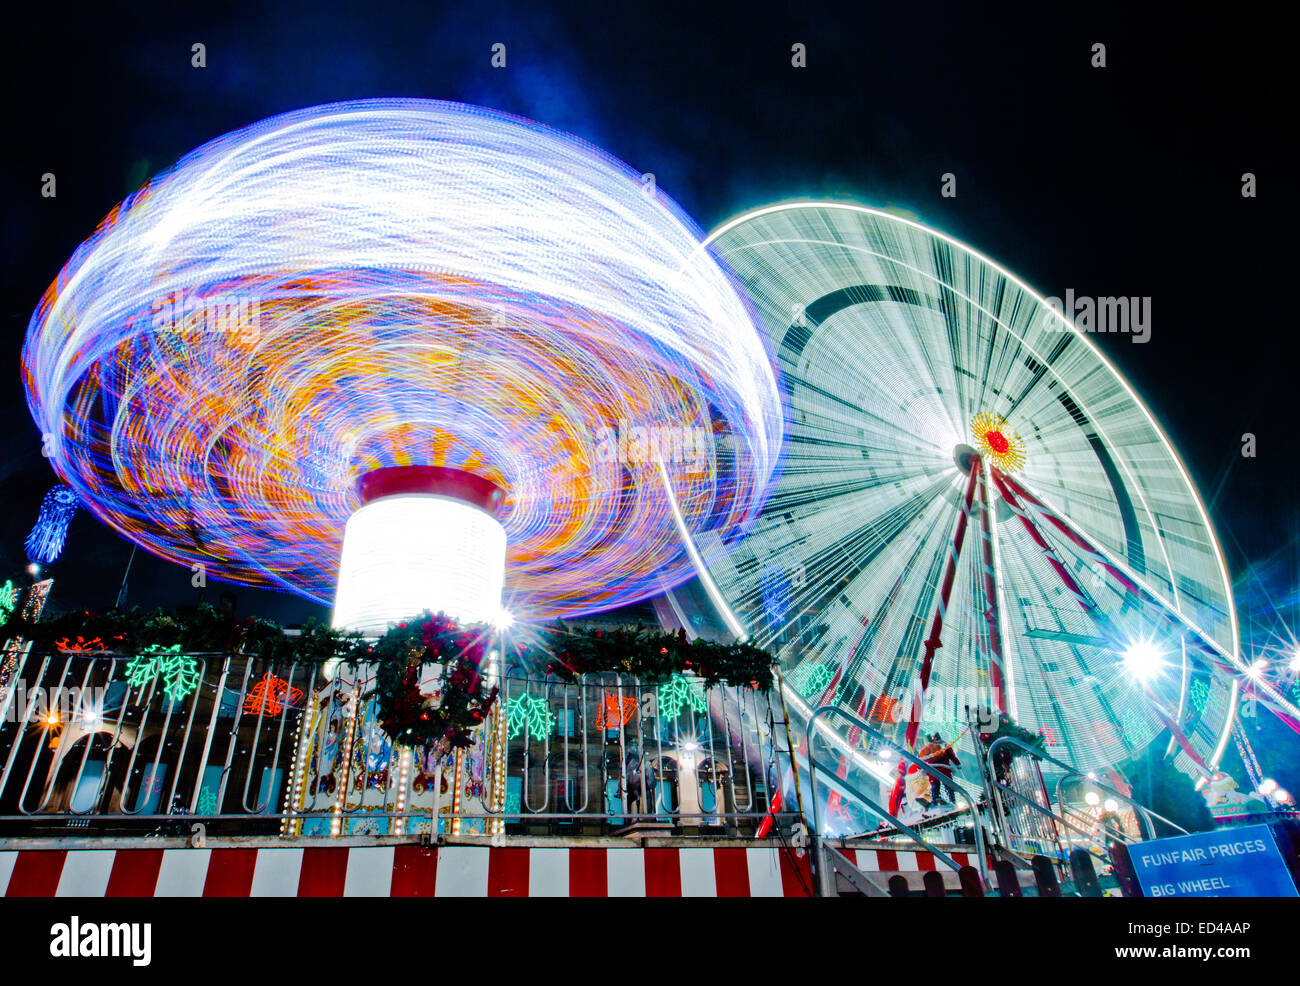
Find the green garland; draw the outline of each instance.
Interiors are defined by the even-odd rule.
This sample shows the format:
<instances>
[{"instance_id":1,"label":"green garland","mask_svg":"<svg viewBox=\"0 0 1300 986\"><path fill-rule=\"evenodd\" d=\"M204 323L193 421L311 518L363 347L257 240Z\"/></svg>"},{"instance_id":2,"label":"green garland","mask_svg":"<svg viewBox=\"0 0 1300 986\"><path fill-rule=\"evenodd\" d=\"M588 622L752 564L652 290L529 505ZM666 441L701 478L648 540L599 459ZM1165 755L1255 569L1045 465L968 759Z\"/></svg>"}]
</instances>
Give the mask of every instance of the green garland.
<instances>
[{"instance_id":1,"label":"green garland","mask_svg":"<svg viewBox=\"0 0 1300 986\"><path fill-rule=\"evenodd\" d=\"M37 622L11 618L4 634L29 640L39 649L138 653L162 647L193 653L237 652L273 662L377 664L375 695L381 727L401 746L448 748L472 745L471 731L485 719L497 697L496 687L488 687L481 672L490 635L484 627L462 627L443 614L426 613L393 627L378 640L370 644L359 635L310 622L294 637L273 621L251 618L239 620L204 603L189 617L174 616L163 611L76 612ZM708 688L720 683L769 691L773 683L770 654L748 643L723 644L638 626L605 630L571 626L559 621L538 631L539 645L519 647L521 657L539 647L546 655L545 671L570 682L585 673L620 672L659 685L682 673L694 673ZM425 664L444 664L440 703L419 690L420 670Z\"/></svg>"},{"instance_id":2,"label":"green garland","mask_svg":"<svg viewBox=\"0 0 1300 986\"><path fill-rule=\"evenodd\" d=\"M30 641L39 649L82 650L135 653L154 647L169 648L178 645L181 651L191 653L213 653L238 652L270 661L323 663L335 659L347 659L365 647L360 635L309 622L293 637L275 622L254 617L238 620L208 604L200 604L191 616L179 617L159 609L148 613L138 608L100 612L79 611L36 622L13 618L5 625L4 634Z\"/></svg>"},{"instance_id":3,"label":"green garland","mask_svg":"<svg viewBox=\"0 0 1300 986\"><path fill-rule=\"evenodd\" d=\"M618 672L632 675L648 683L665 683L675 674L692 672L709 687L722 683L768 691L773 684L772 659L768 653L748 643L724 644L701 639L689 640L683 629L674 634L647 628L643 625L602 630L587 628L571 628L558 620L546 634L548 648L552 653L545 670L567 680L589 673Z\"/></svg>"},{"instance_id":4,"label":"green garland","mask_svg":"<svg viewBox=\"0 0 1300 986\"><path fill-rule=\"evenodd\" d=\"M978 737L986 750L995 742L1007 736L1024 743L1032 748L1032 752L1019 747L1005 745L998 749L995 760L1004 771L1014 758L1026 755L1033 756L1040 754L1046 756L1047 737L1040 731L1033 732L1019 725L1007 713L1000 713L994 730L980 732Z\"/></svg>"}]
</instances>

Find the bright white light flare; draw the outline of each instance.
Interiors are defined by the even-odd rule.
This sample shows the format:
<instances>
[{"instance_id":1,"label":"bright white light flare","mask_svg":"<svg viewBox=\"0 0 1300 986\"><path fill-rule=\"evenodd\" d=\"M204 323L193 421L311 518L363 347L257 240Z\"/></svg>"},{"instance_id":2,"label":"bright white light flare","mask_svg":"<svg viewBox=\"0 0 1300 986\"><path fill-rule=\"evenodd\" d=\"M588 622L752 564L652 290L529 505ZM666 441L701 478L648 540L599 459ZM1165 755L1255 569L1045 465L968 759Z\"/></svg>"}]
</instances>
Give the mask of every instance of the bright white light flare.
<instances>
[{"instance_id":1,"label":"bright white light flare","mask_svg":"<svg viewBox=\"0 0 1300 986\"><path fill-rule=\"evenodd\" d=\"M426 610L441 611L465 624L490 622L500 616L506 542L504 527L484 511L455 499L428 495L403 495L381 498L360 508L347 523L339 572L339 583L333 626L381 635L391 624Z\"/></svg>"}]
</instances>

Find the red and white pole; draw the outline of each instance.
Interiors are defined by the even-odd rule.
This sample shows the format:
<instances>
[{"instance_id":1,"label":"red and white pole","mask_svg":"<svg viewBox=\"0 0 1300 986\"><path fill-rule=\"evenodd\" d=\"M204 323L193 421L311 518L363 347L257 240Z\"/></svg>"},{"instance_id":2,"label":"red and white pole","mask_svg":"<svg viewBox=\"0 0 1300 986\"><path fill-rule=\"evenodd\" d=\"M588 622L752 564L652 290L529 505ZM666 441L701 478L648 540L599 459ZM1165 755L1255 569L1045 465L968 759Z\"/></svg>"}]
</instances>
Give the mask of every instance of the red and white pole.
<instances>
[{"instance_id":1,"label":"red and white pole","mask_svg":"<svg viewBox=\"0 0 1300 986\"><path fill-rule=\"evenodd\" d=\"M991 498L984 472L984 463L977 460L972 465L972 472L978 470L981 499L981 561L982 577L987 606L984 614L986 619L990 658L990 682L998 712L1007 712L1007 681L998 596L997 573L995 559L992 508Z\"/></svg>"},{"instance_id":2,"label":"red and white pole","mask_svg":"<svg viewBox=\"0 0 1300 986\"><path fill-rule=\"evenodd\" d=\"M913 689L913 698L910 716L905 733L905 746L909 752L914 752L922 718L924 696L930 679L935 653L942 644L941 635L957 571L957 566L964 542L981 465L977 455L971 463L970 473L952 542L949 548L944 574L919 674ZM896 815L902 800L906 762L900 760L897 779L890 799L889 812Z\"/></svg>"}]
</instances>

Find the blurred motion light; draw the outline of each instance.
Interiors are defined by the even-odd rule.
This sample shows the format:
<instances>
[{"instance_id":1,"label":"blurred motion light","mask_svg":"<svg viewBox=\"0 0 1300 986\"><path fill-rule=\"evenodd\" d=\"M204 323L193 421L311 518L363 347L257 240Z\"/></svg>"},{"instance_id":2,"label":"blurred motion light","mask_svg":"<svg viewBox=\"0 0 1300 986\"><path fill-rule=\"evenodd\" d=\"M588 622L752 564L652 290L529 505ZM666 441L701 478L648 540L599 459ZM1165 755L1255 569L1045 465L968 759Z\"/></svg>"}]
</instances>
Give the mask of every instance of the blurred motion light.
<instances>
[{"instance_id":1,"label":"blurred motion light","mask_svg":"<svg viewBox=\"0 0 1300 986\"><path fill-rule=\"evenodd\" d=\"M1134 641L1125 651L1123 657L1124 666L1133 677L1139 681L1146 682L1156 676L1163 664L1161 653L1152 642L1145 640Z\"/></svg>"},{"instance_id":2,"label":"blurred motion light","mask_svg":"<svg viewBox=\"0 0 1300 986\"><path fill-rule=\"evenodd\" d=\"M357 510L346 524L333 626L377 635L384 633L391 624L423 611L442 612L464 624L492 623L502 617L501 597L506 551L506 532L491 508L496 499L473 499L466 487L491 485L459 470L426 470L394 468L370 473L358 483L364 501L373 488L380 494ZM367 483L375 477L385 480L382 484Z\"/></svg>"},{"instance_id":3,"label":"blurred motion light","mask_svg":"<svg viewBox=\"0 0 1300 986\"><path fill-rule=\"evenodd\" d=\"M493 480L510 494L500 518L510 537L506 573L515 612L537 618L600 611L654 596L694 574L677 525L679 511L690 533L726 537L756 516L783 444L781 392L748 306L688 215L632 168L586 142L515 116L451 102L389 98L322 105L271 118L205 144L120 204L58 274L30 321L22 359L28 402L55 471L97 518L155 555L188 565L200 557L210 578L285 589L326 604L333 595L344 527L355 506L350 484L366 470L424 464L465 469Z\"/></svg>"}]
</instances>

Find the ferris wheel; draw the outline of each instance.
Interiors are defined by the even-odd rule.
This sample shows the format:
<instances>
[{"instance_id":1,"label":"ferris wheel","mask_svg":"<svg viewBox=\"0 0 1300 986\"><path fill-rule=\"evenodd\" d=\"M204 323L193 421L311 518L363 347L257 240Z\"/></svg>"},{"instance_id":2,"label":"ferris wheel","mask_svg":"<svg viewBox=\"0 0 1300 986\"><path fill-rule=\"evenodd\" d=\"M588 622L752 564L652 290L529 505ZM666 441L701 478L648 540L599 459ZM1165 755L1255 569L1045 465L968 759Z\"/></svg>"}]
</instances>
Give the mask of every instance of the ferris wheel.
<instances>
[{"instance_id":1,"label":"ferris wheel","mask_svg":"<svg viewBox=\"0 0 1300 986\"><path fill-rule=\"evenodd\" d=\"M1159 739L1189 774L1212 771L1228 739L1243 666L1228 575L1205 510L1170 444L1135 393L1085 336L1032 290L985 257L937 231L888 213L852 205L799 203L760 209L729 222L708 237L711 248L747 289L780 374L786 418L786 452L764 509L742 538L698 538L700 581L731 628L780 656L794 703L805 714L831 702L866 719L901 744L914 745L920 728L954 738L974 711L1009 713L1019 725L1044 733L1050 754L1085 769L1117 763ZM1283 716L1297 717L1296 708L1270 688L1262 698Z\"/></svg>"}]
</instances>

